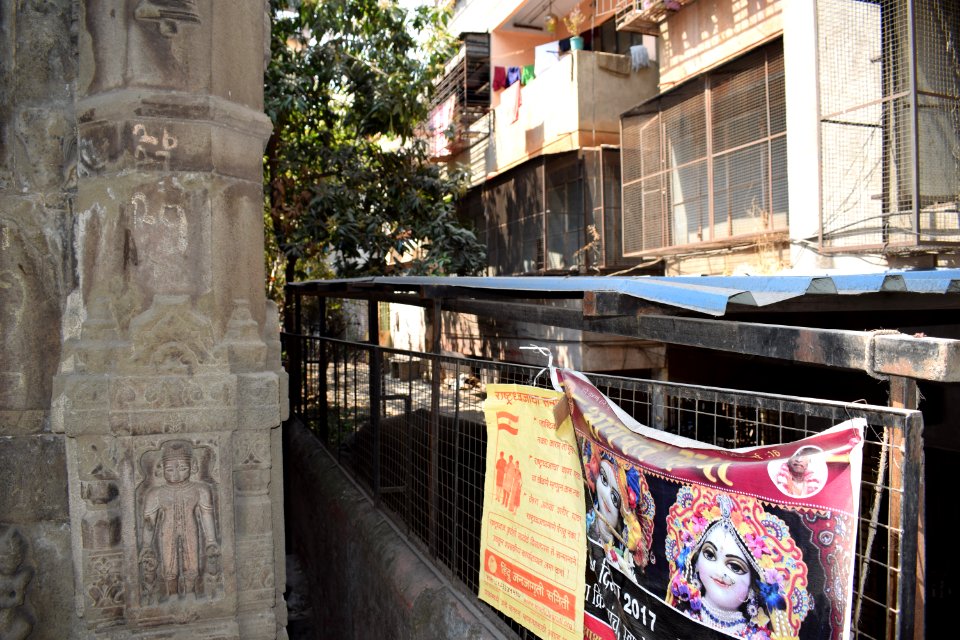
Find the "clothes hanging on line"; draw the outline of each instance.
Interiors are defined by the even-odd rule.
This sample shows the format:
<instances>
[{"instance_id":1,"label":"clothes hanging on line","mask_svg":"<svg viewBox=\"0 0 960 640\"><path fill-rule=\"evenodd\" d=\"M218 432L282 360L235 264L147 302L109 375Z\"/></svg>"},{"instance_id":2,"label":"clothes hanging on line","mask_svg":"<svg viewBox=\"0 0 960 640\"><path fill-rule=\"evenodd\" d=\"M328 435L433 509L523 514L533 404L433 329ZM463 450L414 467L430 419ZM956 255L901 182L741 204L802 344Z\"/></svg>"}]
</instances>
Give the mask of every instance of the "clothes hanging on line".
<instances>
[{"instance_id":1,"label":"clothes hanging on line","mask_svg":"<svg viewBox=\"0 0 960 640\"><path fill-rule=\"evenodd\" d=\"M495 92L506 88L506 69L502 66L494 66L493 82L492 87Z\"/></svg>"},{"instance_id":2,"label":"clothes hanging on line","mask_svg":"<svg viewBox=\"0 0 960 640\"><path fill-rule=\"evenodd\" d=\"M510 123L516 123L519 119L519 113L522 102L521 97L521 82L515 82L501 93L501 105L508 109L507 114L509 115Z\"/></svg>"},{"instance_id":3,"label":"clothes hanging on line","mask_svg":"<svg viewBox=\"0 0 960 640\"><path fill-rule=\"evenodd\" d=\"M649 53L646 46L642 45L634 45L630 47L631 66L633 71L637 71L642 68L647 68L650 64Z\"/></svg>"},{"instance_id":4,"label":"clothes hanging on line","mask_svg":"<svg viewBox=\"0 0 960 640\"><path fill-rule=\"evenodd\" d=\"M512 66L507 68L506 75L506 86L508 87L519 81L521 77L521 72L520 67L516 66Z\"/></svg>"},{"instance_id":5,"label":"clothes hanging on line","mask_svg":"<svg viewBox=\"0 0 960 640\"><path fill-rule=\"evenodd\" d=\"M535 65L524 65L521 70L521 84L526 85L535 78Z\"/></svg>"}]
</instances>

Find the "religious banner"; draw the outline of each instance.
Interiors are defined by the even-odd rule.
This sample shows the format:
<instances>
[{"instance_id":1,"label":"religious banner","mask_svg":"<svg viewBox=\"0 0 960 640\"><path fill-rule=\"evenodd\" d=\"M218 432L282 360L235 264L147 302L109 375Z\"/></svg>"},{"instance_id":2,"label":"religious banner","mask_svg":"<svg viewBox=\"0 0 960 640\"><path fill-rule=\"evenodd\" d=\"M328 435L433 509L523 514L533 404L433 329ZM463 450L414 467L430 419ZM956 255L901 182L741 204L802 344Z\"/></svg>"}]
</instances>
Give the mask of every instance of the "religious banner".
<instances>
[{"instance_id":1,"label":"religious banner","mask_svg":"<svg viewBox=\"0 0 960 640\"><path fill-rule=\"evenodd\" d=\"M484 409L488 433L487 462L481 536L479 597L545 640L580 640L583 636L583 601L586 554L585 495L576 441L565 398L561 392L528 386L488 384Z\"/></svg>"},{"instance_id":2,"label":"religious banner","mask_svg":"<svg viewBox=\"0 0 960 640\"><path fill-rule=\"evenodd\" d=\"M589 503L586 519L588 553L584 638L594 640L747 638L751 640L846 639L849 629L864 420L853 419L797 442L742 449L723 449L644 427L621 410L578 373L558 369L555 380L565 391L578 440Z\"/></svg>"}]
</instances>

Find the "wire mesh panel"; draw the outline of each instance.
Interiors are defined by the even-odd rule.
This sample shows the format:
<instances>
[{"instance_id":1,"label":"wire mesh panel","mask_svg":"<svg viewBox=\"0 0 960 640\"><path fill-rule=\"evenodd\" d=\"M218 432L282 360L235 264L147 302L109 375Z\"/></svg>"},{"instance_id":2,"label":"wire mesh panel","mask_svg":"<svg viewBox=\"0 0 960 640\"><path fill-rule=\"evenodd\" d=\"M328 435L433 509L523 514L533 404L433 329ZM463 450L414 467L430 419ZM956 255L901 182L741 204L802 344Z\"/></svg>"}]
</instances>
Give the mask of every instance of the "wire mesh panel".
<instances>
[{"instance_id":1,"label":"wire mesh panel","mask_svg":"<svg viewBox=\"0 0 960 640\"><path fill-rule=\"evenodd\" d=\"M623 253L634 256L652 251L781 231L787 229L786 111L783 45L778 39L629 112L622 120L623 202Z\"/></svg>"},{"instance_id":2,"label":"wire mesh panel","mask_svg":"<svg viewBox=\"0 0 960 640\"><path fill-rule=\"evenodd\" d=\"M480 532L486 459L486 429L482 408L487 383L518 383L549 387L549 377L541 368L381 348L323 338L285 335L288 354L295 340L311 362L301 369L300 388L306 390L300 414L341 461L445 572L473 593L478 592ZM920 412L872 406L591 374L591 381L623 410L645 425L712 445L735 448L793 442L856 416L867 421L860 500L861 504L854 574L853 637L869 639L912 637L918 533L918 510L922 422ZM513 624L520 637L537 637ZM845 589L844 585L827 585L832 589Z\"/></svg>"},{"instance_id":3,"label":"wire mesh panel","mask_svg":"<svg viewBox=\"0 0 960 640\"><path fill-rule=\"evenodd\" d=\"M484 209L487 213L488 261L494 275L501 275L534 272L544 267L543 242L543 167L537 163L528 163L505 177L501 177L484 187L483 194Z\"/></svg>"},{"instance_id":4,"label":"wire mesh panel","mask_svg":"<svg viewBox=\"0 0 960 640\"><path fill-rule=\"evenodd\" d=\"M960 38L960 7L954 0L817 0L817 12L821 155L821 225L824 248L831 249L954 243L960 241L960 62L956 44Z\"/></svg>"}]
</instances>

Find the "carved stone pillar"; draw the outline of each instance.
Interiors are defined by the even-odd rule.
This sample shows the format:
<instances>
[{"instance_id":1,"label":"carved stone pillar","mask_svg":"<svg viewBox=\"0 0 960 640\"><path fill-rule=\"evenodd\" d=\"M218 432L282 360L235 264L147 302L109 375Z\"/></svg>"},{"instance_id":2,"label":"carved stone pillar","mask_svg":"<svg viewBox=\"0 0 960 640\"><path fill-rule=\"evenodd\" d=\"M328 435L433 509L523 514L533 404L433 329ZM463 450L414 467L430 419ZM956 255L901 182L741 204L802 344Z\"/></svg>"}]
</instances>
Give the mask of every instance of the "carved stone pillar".
<instances>
[{"instance_id":1,"label":"carved stone pillar","mask_svg":"<svg viewBox=\"0 0 960 640\"><path fill-rule=\"evenodd\" d=\"M269 25L265 0L87 0L80 5L77 97L78 153L74 241L78 278L66 304L60 369L53 382L52 428L65 434L77 607L86 638L272 639L285 636L282 512L279 427L286 404L286 380L279 363L279 324L276 311L264 298L261 157L271 124L262 112L262 79Z\"/></svg>"}]
</instances>

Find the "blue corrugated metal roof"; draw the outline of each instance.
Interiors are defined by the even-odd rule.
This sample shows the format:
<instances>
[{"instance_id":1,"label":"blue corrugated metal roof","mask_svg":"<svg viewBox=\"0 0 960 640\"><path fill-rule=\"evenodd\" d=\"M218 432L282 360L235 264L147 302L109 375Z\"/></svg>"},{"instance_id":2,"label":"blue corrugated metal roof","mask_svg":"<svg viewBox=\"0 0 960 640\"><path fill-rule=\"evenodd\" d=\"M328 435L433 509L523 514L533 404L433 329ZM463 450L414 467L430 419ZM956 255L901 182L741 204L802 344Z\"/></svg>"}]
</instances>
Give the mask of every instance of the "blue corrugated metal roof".
<instances>
[{"instance_id":1,"label":"blue corrugated metal roof","mask_svg":"<svg viewBox=\"0 0 960 640\"><path fill-rule=\"evenodd\" d=\"M316 286L355 285L369 285L398 290L406 290L423 287L438 288L450 287L490 291L544 293L568 292L572 294L590 292L612 292L663 305L719 316L727 314L729 304L762 307L809 295L844 296L886 292L905 292L919 294L943 294L960 292L960 269L936 269L938 270L892 271L864 274L852 274L748 276L635 276L631 277L605 276L467 277L442 277L410 276L359 278L308 283Z\"/></svg>"}]
</instances>

